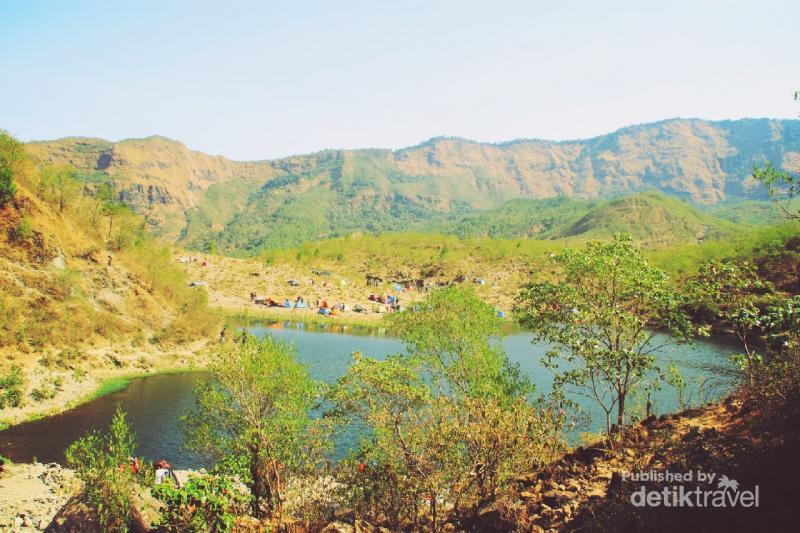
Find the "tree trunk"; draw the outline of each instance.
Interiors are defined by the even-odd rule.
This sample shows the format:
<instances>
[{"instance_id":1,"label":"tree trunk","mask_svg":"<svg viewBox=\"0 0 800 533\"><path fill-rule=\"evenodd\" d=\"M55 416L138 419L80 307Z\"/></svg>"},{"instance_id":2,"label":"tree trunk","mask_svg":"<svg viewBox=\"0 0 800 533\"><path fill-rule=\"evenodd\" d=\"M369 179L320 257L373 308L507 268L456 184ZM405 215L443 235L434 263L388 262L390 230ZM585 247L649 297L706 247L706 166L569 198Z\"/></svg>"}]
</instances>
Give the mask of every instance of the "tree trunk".
<instances>
[{"instance_id":1,"label":"tree trunk","mask_svg":"<svg viewBox=\"0 0 800 533\"><path fill-rule=\"evenodd\" d=\"M253 497L253 509L252 513L255 518L260 519L261 482L260 481L258 467L258 454L256 450L251 451L250 472L252 485L251 488L251 494Z\"/></svg>"},{"instance_id":2,"label":"tree trunk","mask_svg":"<svg viewBox=\"0 0 800 533\"><path fill-rule=\"evenodd\" d=\"M619 394L618 404L617 423L618 429L621 433L624 423L624 418L625 400L626 394Z\"/></svg>"}]
</instances>

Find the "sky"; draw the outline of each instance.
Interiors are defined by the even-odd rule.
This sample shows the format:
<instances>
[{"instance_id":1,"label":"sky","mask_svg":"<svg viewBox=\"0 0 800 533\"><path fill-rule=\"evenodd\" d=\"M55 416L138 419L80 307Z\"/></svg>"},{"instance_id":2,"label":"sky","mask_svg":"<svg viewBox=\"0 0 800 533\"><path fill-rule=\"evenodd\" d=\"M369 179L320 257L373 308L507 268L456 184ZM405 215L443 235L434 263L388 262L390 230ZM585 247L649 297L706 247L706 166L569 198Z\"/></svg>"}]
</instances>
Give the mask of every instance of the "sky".
<instances>
[{"instance_id":1,"label":"sky","mask_svg":"<svg viewBox=\"0 0 800 533\"><path fill-rule=\"evenodd\" d=\"M791 96L800 86L800 39L796 31L800 8L798 0L586 1L569 0L347 1L72 1L0 0L0 127L26 141L77 135L117 140L158 134L179 140L191 148L236 159L266 159L333 148L401 148L444 134L495 143L524 137L558 140L592 137L629 125L676 117L716 119L751 117L796 118L800 109Z\"/></svg>"}]
</instances>

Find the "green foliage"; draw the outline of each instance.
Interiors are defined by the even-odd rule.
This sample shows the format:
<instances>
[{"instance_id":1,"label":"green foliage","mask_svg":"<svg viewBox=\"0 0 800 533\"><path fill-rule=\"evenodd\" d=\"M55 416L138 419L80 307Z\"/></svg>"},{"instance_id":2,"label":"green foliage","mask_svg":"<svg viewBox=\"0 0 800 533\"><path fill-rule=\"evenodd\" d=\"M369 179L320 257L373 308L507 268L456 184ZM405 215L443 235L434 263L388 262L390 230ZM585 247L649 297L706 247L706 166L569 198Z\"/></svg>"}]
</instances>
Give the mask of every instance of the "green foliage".
<instances>
[{"instance_id":1,"label":"green foliage","mask_svg":"<svg viewBox=\"0 0 800 533\"><path fill-rule=\"evenodd\" d=\"M770 161L764 167L755 167L753 171L753 178L765 185L771 198L775 201L787 218L794 219L800 219L800 208L795 201L800 195L800 175L775 168Z\"/></svg>"},{"instance_id":2,"label":"green foliage","mask_svg":"<svg viewBox=\"0 0 800 533\"><path fill-rule=\"evenodd\" d=\"M468 214L457 220L431 224L431 229L445 233L456 235L460 238L495 237L510 239L522 237L539 238L547 238L573 223L594 206L598 205L598 201L590 201L560 197L540 199L518 198L507 202L498 207L473 214Z\"/></svg>"},{"instance_id":3,"label":"green foliage","mask_svg":"<svg viewBox=\"0 0 800 533\"><path fill-rule=\"evenodd\" d=\"M0 377L0 409L7 407L20 407L23 403L24 389L26 380L22 368L18 365L12 365L8 373Z\"/></svg>"},{"instance_id":4,"label":"green foliage","mask_svg":"<svg viewBox=\"0 0 800 533\"><path fill-rule=\"evenodd\" d=\"M358 421L369 429L369 435L339 476L354 489L352 505L370 521L386 521L392 529L418 522L421 511L435 531L446 507L451 515L472 514L495 497L513 474L545 462L561 449L558 431L562 421L554 411L529 401L532 387L509 362L499 343L500 328L493 309L480 301L471 290L455 287L433 292L417 309L395 315L389 324L393 332L401 336L407 345L407 354L394 354L382 362L355 354L353 363L332 394L339 412ZM420 501L426 501L425 509L420 509Z\"/></svg>"},{"instance_id":5,"label":"green foliage","mask_svg":"<svg viewBox=\"0 0 800 533\"><path fill-rule=\"evenodd\" d=\"M66 451L67 466L75 470L76 474L84 483L85 501L97 514L104 531L127 532L131 513L131 499L136 487L135 477L128 463L136 448L135 437L128 425L124 411L118 406L107 432L103 434L93 431L73 443Z\"/></svg>"},{"instance_id":6,"label":"green foliage","mask_svg":"<svg viewBox=\"0 0 800 533\"><path fill-rule=\"evenodd\" d=\"M307 369L297 361L293 347L269 336L261 339L244 335L229 345L219 348L210 366L214 380L199 383L196 389L196 409L183 418L187 439L187 447L215 461L218 472L238 476L251 490L253 516L260 517L265 509L268 514L280 514L283 503L282 492L286 482L293 477L312 471L320 463L329 444L325 421L311 419L310 413L319 394L319 385L309 378Z\"/></svg>"},{"instance_id":7,"label":"green foliage","mask_svg":"<svg viewBox=\"0 0 800 533\"><path fill-rule=\"evenodd\" d=\"M533 391L530 386L508 362L507 357L499 342L502 335L502 322L492 307L481 300L470 287L454 286L446 289L433 291L425 301L414 305L412 312L389 315L386 320L390 332L404 341L411 356L420 359L435 378L434 384L439 388L439 392L457 393L474 398L492 398L496 400L512 400Z\"/></svg>"},{"instance_id":8,"label":"green foliage","mask_svg":"<svg viewBox=\"0 0 800 533\"><path fill-rule=\"evenodd\" d=\"M63 378L59 376L53 376L41 383L39 387L32 389L29 396L36 402L40 402L49 399L53 399L62 388L63 382Z\"/></svg>"},{"instance_id":9,"label":"green foliage","mask_svg":"<svg viewBox=\"0 0 800 533\"><path fill-rule=\"evenodd\" d=\"M17 189L15 181L17 172L22 164L25 158L24 148L22 144L6 132L0 129L0 207L11 201L16 193Z\"/></svg>"},{"instance_id":10,"label":"green foliage","mask_svg":"<svg viewBox=\"0 0 800 533\"><path fill-rule=\"evenodd\" d=\"M66 165L59 165L57 166L45 166L40 172L39 195L44 199L52 203L58 207L59 213L63 213L79 194L81 185L78 179L77 173L75 169Z\"/></svg>"},{"instance_id":11,"label":"green foliage","mask_svg":"<svg viewBox=\"0 0 800 533\"><path fill-rule=\"evenodd\" d=\"M657 369L654 353L664 345L655 341L657 330L667 330L680 342L687 341L695 331L684 312L682 299L671 285L665 273L649 264L627 235L620 235L609 243L591 241L580 249L566 249L551 258L560 271L556 281L533 281L525 287L519 296L515 311L521 323L533 332L535 340L553 343L554 347L548 352L544 363L557 371L554 384L557 389L570 388L596 401L606 414L606 428L611 438L611 412L617 411L616 423L621 428L625 422L626 398Z\"/></svg>"},{"instance_id":12,"label":"green foliage","mask_svg":"<svg viewBox=\"0 0 800 533\"><path fill-rule=\"evenodd\" d=\"M687 283L686 289L698 318L721 322L732 330L740 341L744 352L734 356L733 360L742 371L750 384L754 384L757 373L761 371L764 359L757 347L762 336L774 340L784 340L787 330L795 329L800 311L800 301L796 298L787 298L776 292L772 284L762 279L754 265L749 261L732 262L711 261L701 267L699 273Z\"/></svg>"},{"instance_id":13,"label":"green foliage","mask_svg":"<svg viewBox=\"0 0 800 533\"><path fill-rule=\"evenodd\" d=\"M13 235L14 240L18 242L27 242L32 238L34 234L32 226L30 220L27 216L23 216L20 220L17 226L14 230Z\"/></svg>"},{"instance_id":14,"label":"green foliage","mask_svg":"<svg viewBox=\"0 0 800 533\"><path fill-rule=\"evenodd\" d=\"M226 476L207 475L199 477L191 477L180 489L169 483L164 483L154 486L152 490L153 496L162 501L164 505L158 524L162 528L167 532L208 531L223 533L233 529L236 517L244 513L249 502L247 496L241 492L234 479Z\"/></svg>"}]
</instances>

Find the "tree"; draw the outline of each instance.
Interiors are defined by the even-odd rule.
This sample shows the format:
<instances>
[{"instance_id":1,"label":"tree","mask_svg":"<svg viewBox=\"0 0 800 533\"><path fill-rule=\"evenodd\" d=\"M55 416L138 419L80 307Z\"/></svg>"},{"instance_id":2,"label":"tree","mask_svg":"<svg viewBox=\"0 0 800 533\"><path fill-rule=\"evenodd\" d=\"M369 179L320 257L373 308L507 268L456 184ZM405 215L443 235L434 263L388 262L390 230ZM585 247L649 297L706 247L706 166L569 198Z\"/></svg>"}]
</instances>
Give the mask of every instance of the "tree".
<instances>
[{"instance_id":1,"label":"tree","mask_svg":"<svg viewBox=\"0 0 800 533\"><path fill-rule=\"evenodd\" d=\"M0 129L0 208L12 200L17 190L15 182L16 175L26 158L24 145L11 136L6 132Z\"/></svg>"},{"instance_id":2,"label":"tree","mask_svg":"<svg viewBox=\"0 0 800 533\"><path fill-rule=\"evenodd\" d=\"M108 431L104 434L94 431L74 442L66 451L67 466L75 470L77 476L83 481L87 504L97 512L103 531L126 532L132 517L131 501L136 485L134 474L129 466L129 461L136 448L135 437L127 424L125 412L118 406L110 424Z\"/></svg>"},{"instance_id":3,"label":"tree","mask_svg":"<svg viewBox=\"0 0 800 533\"><path fill-rule=\"evenodd\" d=\"M527 285L519 295L515 311L521 323L532 331L536 340L555 344L543 362L556 371L554 386L562 391L566 386L597 402L604 412L609 440L612 436L611 416L616 409L616 424L620 429L625 424L626 400L650 376L659 377L655 354L667 344L687 342L695 332L682 308L682 299L670 285L667 275L647 262L628 235L618 235L610 242L591 241L578 249L566 249L551 258L559 270L556 281L534 281ZM661 329L674 336L665 340L658 340L657 333Z\"/></svg>"},{"instance_id":4,"label":"tree","mask_svg":"<svg viewBox=\"0 0 800 533\"><path fill-rule=\"evenodd\" d=\"M800 175L775 168L770 161L764 167L755 167L753 171L753 178L765 185L770 197L779 207L786 218L794 220L800 220L800 208L797 208L794 201L800 194Z\"/></svg>"},{"instance_id":5,"label":"tree","mask_svg":"<svg viewBox=\"0 0 800 533\"><path fill-rule=\"evenodd\" d=\"M289 478L314 470L327 448L327 424L321 420L312 420L310 413L319 394L319 385L309 378L307 369L297 361L292 347L269 336L260 339L250 335L242 335L233 343L218 349L210 366L213 380L198 383L196 390L196 409L184 417L183 423L187 436L186 446L216 463L215 470L222 474L237 475L250 488L253 516L260 518L264 513L281 518L283 488Z\"/></svg>"},{"instance_id":6,"label":"tree","mask_svg":"<svg viewBox=\"0 0 800 533\"><path fill-rule=\"evenodd\" d=\"M744 373L750 385L754 384L757 372L764 362L762 355L757 351L758 340L766 334L767 338L781 335L796 322L797 310L797 298L786 299L777 294L772 284L761 279L755 266L749 262L728 262L710 261L700 267L698 273L687 285L687 292L695 306L709 312L713 320L720 320L732 329L744 349L744 353L735 355L732 359Z\"/></svg>"},{"instance_id":7,"label":"tree","mask_svg":"<svg viewBox=\"0 0 800 533\"><path fill-rule=\"evenodd\" d=\"M407 352L379 361L354 354L354 362L335 390L334 398L340 411L360 421L369 431L353 460L363 467L346 480L347 484L361 489L353 506L377 521L381 515L393 517L392 528L419 521L421 501L427 501L427 516L436 531L443 506L454 516L475 512L492 499L514 474L547 461L561 450L560 420L556 412L531 401L533 387L508 360L499 342L503 331L492 307L481 301L470 288L453 287L432 292L426 301L407 311L388 318L390 330L405 341Z\"/></svg>"},{"instance_id":8,"label":"tree","mask_svg":"<svg viewBox=\"0 0 800 533\"><path fill-rule=\"evenodd\" d=\"M80 188L79 182L76 179L76 170L68 165L46 166L40 173L39 193L42 197L54 203L58 206L59 212L63 213L70 202L78 195Z\"/></svg>"},{"instance_id":9,"label":"tree","mask_svg":"<svg viewBox=\"0 0 800 533\"><path fill-rule=\"evenodd\" d=\"M794 220L800 220L800 209L792 203L800 194L800 175L775 168L772 162L768 162L764 167L755 166L753 170L753 178L763 184L767 189L769 195L777 204L787 218ZM800 102L800 91L796 91L794 94L795 101ZM793 210L797 207L797 211Z\"/></svg>"}]
</instances>

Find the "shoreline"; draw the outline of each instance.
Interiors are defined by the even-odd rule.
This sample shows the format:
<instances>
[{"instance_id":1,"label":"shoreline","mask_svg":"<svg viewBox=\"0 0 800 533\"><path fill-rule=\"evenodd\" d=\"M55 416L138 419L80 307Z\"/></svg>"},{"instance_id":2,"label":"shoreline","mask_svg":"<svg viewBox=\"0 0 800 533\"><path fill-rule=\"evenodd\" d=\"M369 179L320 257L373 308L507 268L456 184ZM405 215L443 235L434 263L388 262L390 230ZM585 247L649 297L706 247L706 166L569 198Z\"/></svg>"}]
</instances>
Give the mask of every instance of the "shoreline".
<instances>
[{"instance_id":1,"label":"shoreline","mask_svg":"<svg viewBox=\"0 0 800 533\"><path fill-rule=\"evenodd\" d=\"M207 362L206 353L212 341L202 341L174 350L159 351L153 365L146 368L138 367L106 368L93 372L88 369L86 377L82 381L69 383L70 387L66 388L49 401L34 403L26 393L27 404L17 408L7 408L0 421L0 431L21 424L38 420L59 414L112 393L124 390L132 380L158 375L177 374L187 373L202 370ZM153 356L153 352L135 351L128 358L142 357L144 353Z\"/></svg>"}]
</instances>

